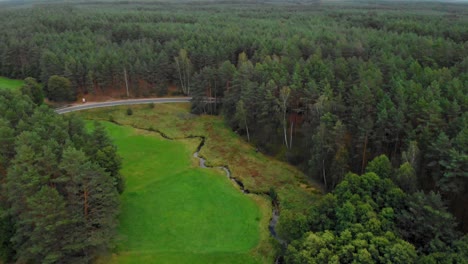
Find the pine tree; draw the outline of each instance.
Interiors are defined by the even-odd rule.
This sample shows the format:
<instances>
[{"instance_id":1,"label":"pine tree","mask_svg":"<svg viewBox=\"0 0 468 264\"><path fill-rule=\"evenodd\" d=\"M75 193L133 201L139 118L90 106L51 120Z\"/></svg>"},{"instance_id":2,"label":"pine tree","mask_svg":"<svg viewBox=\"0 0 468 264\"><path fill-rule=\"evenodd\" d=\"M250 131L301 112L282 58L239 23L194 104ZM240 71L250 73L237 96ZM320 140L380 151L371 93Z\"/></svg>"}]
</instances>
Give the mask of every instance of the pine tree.
<instances>
[{"instance_id":1,"label":"pine tree","mask_svg":"<svg viewBox=\"0 0 468 264\"><path fill-rule=\"evenodd\" d=\"M117 149L108 136L106 132L104 127L99 123L95 121L94 126L95 128L88 143L85 151L87 155L91 156L94 161L114 178L114 183L117 189L120 193L123 192L124 186L124 181L122 177L119 173L121 166L121 158L117 153Z\"/></svg>"},{"instance_id":2,"label":"pine tree","mask_svg":"<svg viewBox=\"0 0 468 264\"><path fill-rule=\"evenodd\" d=\"M69 222L67 213L65 209L65 202L62 196L58 193L56 189L44 185L39 191L32 196L27 198L27 206L28 210L23 214L21 219L17 223L17 225L26 225L33 228L24 234L29 237L18 252L18 262L29 262L31 261L45 263L51 263L64 262L67 251L64 250L63 245L66 240L65 235Z\"/></svg>"},{"instance_id":3,"label":"pine tree","mask_svg":"<svg viewBox=\"0 0 468 264\"><path fill-rule=\"evenodd\" d=\"M30 97L35 104L39 105L43 103L44 99L44 94L43 90L41 86L34 78L29 77L24 80L24 84L21 88L21 92L26 95Z\"/></svg>"},{"instance_id":4,"label":"pine tree","mask_svg":"<svg viewBox=\"0 0 468 264\"><path fill-rule=\"evenodd\" d=\"M98 252L106 251L112 245L110 239L115 236L116 222L116 217L119 211L118 205L119 203L117 191L112 177L96 164L89 162L84 153L73 148L69 148L64 151L62 160L60 167L63 172L63 182L66 182L65 189L67 205L67 210L70 217L71 224L67 232L67 249L72 252L71 256L86 259Z\"/></svg>"}]
</instances>

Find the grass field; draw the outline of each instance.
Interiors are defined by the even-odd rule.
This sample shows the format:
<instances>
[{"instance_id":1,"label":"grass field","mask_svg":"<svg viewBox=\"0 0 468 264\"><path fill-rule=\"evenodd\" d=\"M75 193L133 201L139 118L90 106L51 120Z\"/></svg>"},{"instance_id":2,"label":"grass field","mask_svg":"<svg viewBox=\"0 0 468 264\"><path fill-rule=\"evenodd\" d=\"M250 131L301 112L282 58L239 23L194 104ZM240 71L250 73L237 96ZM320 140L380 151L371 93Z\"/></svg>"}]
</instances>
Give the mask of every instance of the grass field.
<instances>
[{"instance_id":1,"label":"grass field","mask_svg":"<svg viewBox=\"0 0 468 264\"><path fill-rule=\"evenodd\" d=\"M103 122L118 148L123 160L122 172L126 180L126 189L122 196L122 211L119 230L121 237L118 253L108 260L112 263L262 263L262 259L251 252L260 242L261 233L266 232L262 219L269 219L269 211L261 211L253 195L245 195L236 189L221 170L198 168L192 155L198 144L198 139L170 141L161 137L156 133L147 132L128 127L119 126L108 122Z\"/></svg>"},{"instance_id":2,"label":"grass field","mask_svg":"<svg viewBox=\"0 0 468 264\"><path fill-rule=\"evenodd\" d=\"M24 83L23 80L21 80L9 79L4 77L0 77L0 89L16 89L20 88L23 84Z\"/></svg>"},{"instance_id":3,"label":"grass field","mask_svg":"<svg viewBox=\"0 0 468 264\"><path fill-rule=\"evenodd\" d=\"M254 147L246 143L243 139L226 127L221 117L213 116L197 116L189 113L190 104L159 104L153 109L146 105L132 106L133 112L131 116L126 115L127 106L96 109L76 113L86 119L105 120L111 119L121 124L143 129L156 129L172 137L179 138L195 135L206 136L205 145L200 154L208 160L208 165L219 166L228 165L234 177L241 180L247 189L253 192L267 192L272 186L278 192L282 209L301 210L306 210L322 191L320 185L306 179L305 175L294 167L257 152Z\"/></svg>"},{"instance_id":4,"label":"grass field","mask_svg":"<svg viewBox=\"0 0 468 264\"><path fill-rule=\"evenodd\" d=\"M122 214L120 232L123 237L118 253L103 263L269 263L273 262L274 245L267 229L272 210L270 201L265 195L243 195L235 184L228 180L225 175L216 169L199 169L197 160L191 157L199 142L199 139L163 140L159 134L148 130L158 130L173 138L184 138L188 136L203 136L207 139L200 153L207 160L207 164L214 166L228 166L234 177L242 181L247 190L257 193L267 192L273 187L278 194L281 211L288 210L294 213L306 211L322 192L318 184L308 181L302 173L292 166L257 152L254 148L224 125L222 118L211 116L196 116L189 113L189 104L159 104L152 108L147 105L132 106L133 115L127 116L127 106L89 110L76 113L86 119L104 121L117 145L124 160L123 174L127 180L127 187L122 197ZM123 126L108 123L109 119Z\"/></svg>"}]
</instances>

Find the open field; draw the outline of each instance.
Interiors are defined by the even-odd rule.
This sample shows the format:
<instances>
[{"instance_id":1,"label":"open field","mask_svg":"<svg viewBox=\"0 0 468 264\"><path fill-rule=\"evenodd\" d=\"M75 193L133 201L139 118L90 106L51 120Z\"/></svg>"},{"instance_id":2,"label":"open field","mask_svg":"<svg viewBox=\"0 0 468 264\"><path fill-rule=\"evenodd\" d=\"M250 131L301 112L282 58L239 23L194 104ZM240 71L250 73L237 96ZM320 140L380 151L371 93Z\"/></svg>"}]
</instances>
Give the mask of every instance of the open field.
<instances>
[{"instance_id":1,"label":"open field","mask_svg":"<svg viewBox=\"0 0 468 264\"><path fill-rule=\"evenodd\" d=\"M127 186L122 198L122 211L120 231L122 238L117 254L110 258L110 263L256 263L272 263L274 255L272 239L267 229L272 210L271 201L265 194L272 188L278 193L280 209L295 212L305 212L321 193L320 186L307 180L303 174L292 166L256 152L255 148L227 128L220 117L193 115L189 113L189 104L160 104L153 107L149 105L131 106L134 115L127 115L127 106L88 110L75 113L86 119L103 121L123 158L123 172ZM243 195L238 186L228 179L220 169L198 169L198 160L191 157L200 142L200 138L184 139L191 136L205 136L205 143L199 154L206 159L209 166L227 166L232 171L232 176L241 181L247 190L255 194ZM163 139L159 133L178 139L172 140ZM120 126L106 121L112 121Z\"/></svg>"},{"instance_id":2,"label":"open field","mask_svg":"<svg viewBox=\"0 0 468 264\"><path fill-rule=\"evenodd\" d=\"M306 210L322 191L319 185L306 179L303 173L291 166L255 151L254 147L248 144L240 137L226 127L221 117L212 116L197 116L189 113L189 104L160 104L152 108L147 105L132 106L133 112L131 116L126 115L127 106L97 109L76 113L86 119L90 119L107 121L111 119L120 124L148 130L158 130L174 138L182 138L193 135L206 137L206 142L200 153L202 157L207 159L207 164L213 166L228 166L232 172L234 177L242 181L246 189L252 192L261 193L268 192L272 187L279 194L281 209L298 210Z\"/></svg>"},{"instance_id":3,"label":"open field","mask_svg":"<svg viewBox=\"0 0 468 264\"><path fill-rule=\"evenodd\" d=\"M263 238L265 244L268 240L266 227L270 214L267 201L253 195L244 195L229 181L221 170L198 168L192 155L199 143L199 139L169 140L162 138L159 134L116 125L108 122L103 122L118 148L123 160L122 172L126 180L126 189L122 196L122 211L119 232L121 236L118 253L108 260L112 263L260 263L264 261L252 251Z\"/></svg>"},{"instance_id":4,"label":"open field","mask_svg":"<svg viewBox=\"0 0 468 264\"><path fill-rule=\"evenodd\" d=\"M11 79L3 77L0 77L0 89L16 89L20 88L23 84L24 83L23 80L19 80Z\"/></svg>"}]
</instances>

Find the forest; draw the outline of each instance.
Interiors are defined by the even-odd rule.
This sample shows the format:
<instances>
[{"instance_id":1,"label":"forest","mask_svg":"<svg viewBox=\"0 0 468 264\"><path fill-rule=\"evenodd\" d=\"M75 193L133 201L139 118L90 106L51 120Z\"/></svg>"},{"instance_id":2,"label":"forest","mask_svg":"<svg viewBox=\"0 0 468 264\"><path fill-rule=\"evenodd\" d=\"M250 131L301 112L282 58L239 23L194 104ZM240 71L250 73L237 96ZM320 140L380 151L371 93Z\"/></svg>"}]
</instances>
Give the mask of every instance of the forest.
<instances>
[{"instance_id":1,"label":"forest","mask_svg":"<svg viewBox=\"0 0 468 264\"><path fill-rule=\"evenodd\" d=\"M337 2L318 1L308 2L224 1L218 2L84 1L73 3L33 2L18 4L0 3L0 76L17 79L29 78L20 98L4 94L0 108L0 138L2 145L0 160L1 209L9 211L0 221L0 243L3 235L11 231L16 246L0 247L0 256L22 260L34 259L48 245L26 245L21 243L28 229L27 218L36 212L20 210L30 204L47 206L40 198L60 205L39 210L74 210L68 189L74 187L72 169L104 174L110 187L108 194L113 200L119 188L118 161L111 143L99 129L89 134L77 120L56 116L44 106L32 107L31 102L41 104L43 95L52 101L74 101L82 96L116 94L122 97L141 97L172 95L192 96L192 113L223 116L227 125L260 151L297 166L311 178L321 182L328 193L308 211L300 213L282 212L280 233L289 245L282 252L286 263L407 263L466 263L468 247L468 159L468 5L463 3L430 3L379 1ZM90 257L96 248L109 246L109 241L100 241L93 245L83 245L78 252L72 247L69 254L79 257ZM44 257L58 262L64 253L51 253ZM24 177L39 177L34 186L21 184L32 180ZM81 215L76 219L67 219L87 226ZM66 160L70 155L78 156L84 161ZM116 158L111 162L98 162L105 157ZM10 227L12 220L17 231L1 229ZM102 147L110 153L97 154Z\"/></svg>"},{"instance_id":2,"label":"forest","mask_svg":"<svg viewBox=\"0 0 468 264\"><path fill-rule=\"evenodd\" d=\"M45 104L40 105L32 100L33 96L28 91L34 90L33 85L39 85L29 78L23 87L21 94L0 90L0 140L1 144L0 155L0 186L2 190L0 197L0 260L28 263L85 263L112 248L117 224L116 217L119 211L119 192L123 191L122 181L119 173L120 160L116 153L116 149L102 127L97 127L93 132L88 132L82 120L72 117L59 116Z\"/></svg>"}]
</instances>

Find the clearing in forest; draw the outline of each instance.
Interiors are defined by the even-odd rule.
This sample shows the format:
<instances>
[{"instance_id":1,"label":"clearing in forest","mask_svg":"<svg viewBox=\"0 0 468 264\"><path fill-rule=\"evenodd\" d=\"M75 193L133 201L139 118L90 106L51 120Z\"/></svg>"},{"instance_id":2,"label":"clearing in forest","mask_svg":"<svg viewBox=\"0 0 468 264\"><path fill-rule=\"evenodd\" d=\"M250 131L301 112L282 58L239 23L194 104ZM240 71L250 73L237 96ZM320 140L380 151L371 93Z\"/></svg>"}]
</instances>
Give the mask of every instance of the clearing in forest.
<instances>
[{"instance_id":1,"label":"clearing in forest","mask_svg":"<svg viewBox=\"0 0 468 264\"><path fill-rule=\"evenodd\" d=\"M273 188L278 195L281 212L306 212L322 193L317 184L308 181L302 173L292 166L257 152L255 148L229 129L220 117L210 116L197 116L189 113L190 104L159 104L152 107L148 105L131 106L133 114L127 115L127 106L95 109L76 113L85 119L103 121L123 158L123 174L126 179L126 189L122 197L122 211L120 232L123 239L117 252L111 259L111 263L268 263L274 262L274 244L267 229L272 211L271 201L266 194ZM221 169L199 169L199 161L192 157L200 142L200 138L183 139L192 136L205 136L205 143L199 154L206 159L207 166L228 166L233 175L251 194L242 194L237 185L228 179ZM163 139L158 132L162 133L177 140Z\"/></svg>"},{"instance_id":2,"label":"clearing in forest","mask_svg":"<svg viewBox=\"0 0 468 264\"><path fill-rule=\"evenodd\" d=\"M243 194L229 181L222 170L197 168L192 156L200 139L170 140L162 138L159 134L103 122L123 159L122 173L126 181L126 188L121 197L122 203L119 232L121 237L118 253L111 257L110 263L258 263L263 262L250 252L259 244L262 219L269 219L268 211L262 212L253 197Z\"/></svg>"}]
</instances>

